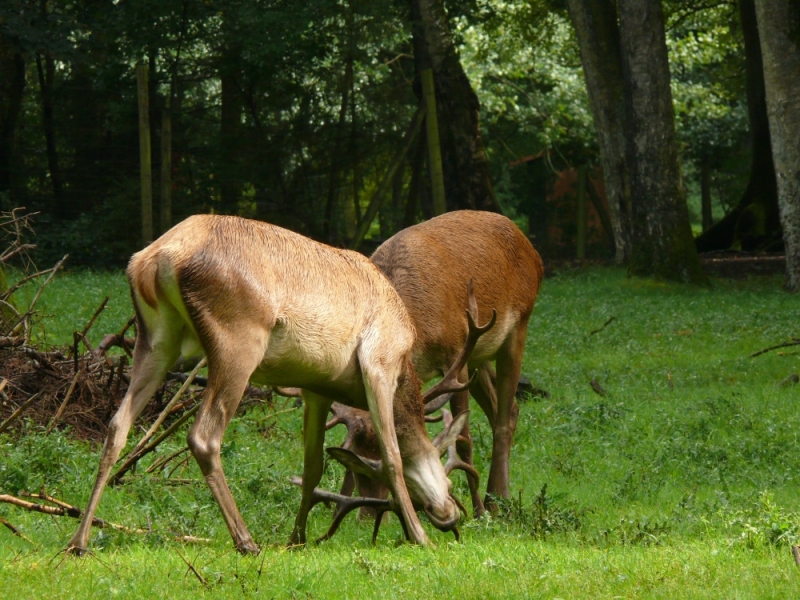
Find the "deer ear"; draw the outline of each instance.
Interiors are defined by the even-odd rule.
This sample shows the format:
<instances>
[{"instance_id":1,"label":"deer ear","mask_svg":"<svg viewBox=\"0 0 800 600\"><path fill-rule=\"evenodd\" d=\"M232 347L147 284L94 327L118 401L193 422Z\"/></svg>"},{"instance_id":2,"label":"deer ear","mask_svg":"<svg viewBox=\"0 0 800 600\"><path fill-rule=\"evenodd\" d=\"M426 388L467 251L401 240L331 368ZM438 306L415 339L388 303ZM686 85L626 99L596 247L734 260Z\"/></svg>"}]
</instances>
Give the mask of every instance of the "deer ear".
<instances>
[{"instance_id":1,"label":"deer ear","mask_svg":"<svg viewBox=\"0 0 800 600\"><path fill-rule=\"evenodd\" d=\"M447 450L457 439L467 422L469 415L468 410L461 413L441 432L436 436L432 442L439 452L440 456L444 454Z\"/></svg>"},{"instance_id":2,"label":"deer ear","mask_svg":"<svg viewBox=\"0 0 800 600\"><path fill-rule=\"evenodd\" d=\"M349 450L338 447L330 447L326 449L330 456L355 473L363 475L373 479L382 480L383 476L382 464L381 461L362 457Z\"/></svg>"}]
</instances>

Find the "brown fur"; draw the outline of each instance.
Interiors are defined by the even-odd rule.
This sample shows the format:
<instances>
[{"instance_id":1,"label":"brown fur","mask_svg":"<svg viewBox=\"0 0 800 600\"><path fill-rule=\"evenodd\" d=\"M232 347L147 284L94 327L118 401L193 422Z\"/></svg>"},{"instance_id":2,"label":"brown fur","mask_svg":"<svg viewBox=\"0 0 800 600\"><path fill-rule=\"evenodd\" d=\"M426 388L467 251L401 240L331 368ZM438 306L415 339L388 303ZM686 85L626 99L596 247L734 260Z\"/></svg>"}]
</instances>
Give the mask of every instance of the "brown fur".
<instances>
[{"instance_id":1,"label":"brown fur","mask_svg":"<svg viewBox=\"0 0 800 600\"><path fill-rule=\"evenodd\" d=\"M518 410L514 401L529 320L544 272L541 259L533 246L512 221L498 214L478 211L454 211L401 231L381 245L370 258L390 280L406 305L417 332L412 359L421 380L426 381L445 372L463 345L467 330L464 312L467 305L467 284L472 278L480 320L486 320L493 309L497 310L498 320L494 328L480 339L469 360L469 369L481 368L480 376L471 389L493 427L494 439L492 463L487 490L489 494L508 496L508 462ZM453 411L457 414L466 407L466 395L462 394ZM471 463L471 445L459 448ZM491 360L497 360L497 377L490 366ZM473 492L473 504L481 504Z\"/></svg>"}]
</instances>

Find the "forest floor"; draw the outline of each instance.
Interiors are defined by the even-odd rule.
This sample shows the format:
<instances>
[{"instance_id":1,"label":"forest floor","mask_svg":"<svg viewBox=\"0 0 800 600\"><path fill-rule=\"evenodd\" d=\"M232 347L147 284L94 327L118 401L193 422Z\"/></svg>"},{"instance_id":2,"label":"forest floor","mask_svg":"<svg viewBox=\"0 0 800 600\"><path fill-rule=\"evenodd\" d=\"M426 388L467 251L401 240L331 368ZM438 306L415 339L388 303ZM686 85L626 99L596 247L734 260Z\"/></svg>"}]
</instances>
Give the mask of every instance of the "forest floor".
<instances>
[{"instance_id":1,"label":"forest floor","mask_svg":"<svg viewBox=\"0 0 800 600\"><path fill-rule=\"evenodd\" d=\"M789 345L752 356L759 351L800 338L800 299L781 291L782 275L714 280L711 288L695 288L627 277L622 269L591 267L553 269L543 285L530 325L523 371L549 397L522 399L511 465L512 498L502 502L500 515L462 523L460 542L425 525L436 547L428 550L399 543L402 531L394 518L382 528L375 547L370 544L371 525L350 515L332 541L300 550L286 551L300 492L288 479L302 471L301 412L292 398L254 402L234 418L226 433L222 459L237 503L262 552L258 557L239 557L197 466L184 455L158 465L185 446L185 427L139 463L138 470L106 492L97 515L140 532L95 530L91 542L93 554L78 560L60 554L78 521L36 513L0 502L0 515L22 535L0 526L0 590L13 590L17 597L210 597L247 596L322 598L418 597L423 596L566 598L782 598L800 596L800 570L793 560L792 546L800 542L800 455L798 445L800 388L791 376L800 370L800 348ZM77 439L73 427L59 422L48 435L43 424L24 419L0 435L0 495L43 492L75 506L85 505L96 471L100 448L96 439ZM95 347L105 333L119 332L131 315L123 274L73 273L55 279L39 301L45 317L37 333L40 344L72 344L72 330L83 328L106 295L112 298L87 335ZM492 440L479 408L472 407L476 465L485 474ZM330 511L318 505L310 519L311 534L322 534L330 522ZM339 465L329 462L320 487L336 491L343 475ZM329 445L339 444L345 433L336 427L327 435ZM466 500L464 477L456 474L454 491ZM205 543L176 542L177 535L209 538ZM131 448L148 424L142 422L128 441Z\"/></svg>"}]
</instances>

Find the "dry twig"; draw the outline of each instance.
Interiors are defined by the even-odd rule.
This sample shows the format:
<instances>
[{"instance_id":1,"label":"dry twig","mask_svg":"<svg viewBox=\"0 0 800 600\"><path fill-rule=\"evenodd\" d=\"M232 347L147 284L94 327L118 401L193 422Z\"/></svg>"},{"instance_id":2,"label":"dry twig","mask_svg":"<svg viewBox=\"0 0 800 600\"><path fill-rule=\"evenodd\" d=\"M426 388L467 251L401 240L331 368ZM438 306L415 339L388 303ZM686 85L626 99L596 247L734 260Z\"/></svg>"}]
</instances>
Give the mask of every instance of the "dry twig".
<instances>
[{"instance_id":1,"label":"dry twig","mask_svg":"<svg viewBox=\"0 0 800 600\"><path fill-rule=\"evenodd\" d=\"M598 333L604 329L612 322L617 319L616 318L615 316L611 316L602 326L590 332L590 335L594 335L594 334Z\"/></svg>"},{"instance_id":2,"label":"dry twig","mask_svg":"<svg viewBox=\"0 0 800 600\"><path fill-rule=\"evenodd\" d=\"M791 346L800 345L800 338L792 338L791 341L769 347L756 352L750 355L751 358L756 357L762 354L778 349Z\"/></svg>"}]
</instances>

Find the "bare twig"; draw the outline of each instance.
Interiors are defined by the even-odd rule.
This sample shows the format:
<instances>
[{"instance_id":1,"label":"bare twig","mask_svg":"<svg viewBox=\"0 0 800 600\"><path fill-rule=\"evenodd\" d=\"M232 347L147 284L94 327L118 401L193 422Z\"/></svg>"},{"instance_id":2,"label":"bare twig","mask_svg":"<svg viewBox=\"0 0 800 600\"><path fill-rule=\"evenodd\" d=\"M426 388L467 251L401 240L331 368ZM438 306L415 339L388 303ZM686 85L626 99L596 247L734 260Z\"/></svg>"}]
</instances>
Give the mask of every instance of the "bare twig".
<instances>
[{"instance_id":1,"label":"bare twig","mask_svg":"<svg viewBox=\"0 0 800 600\"><path fill-rule=\"evenodd\" d=\"M30 397L7 418L0 426L0 434L4 431L20 417L26 409L38 399L42 392L38 392ZM4 387L8 380L4 380L1 387Z\"/></svg>"},{"instance_id":2,"label":"bare twig","mask_svg":"<svg viewBox=\"0 0 800 600\"><path fill-rule=\"evenodd\" d=\"M590 334L591 335L598 333L604 329L611 323L616 320L616 316L611 316L602 326L596 329L591 331Z\"/></svg>"},{"instance_id":3,"label":"bare twig","mask_svg":"<svg viewBox=\"0 0 800 600\"><path fill-rule=\"evenodd\" d=\"M47 279L42 284L37 291L28 308L27 312L19 317L12 327L8 331L9 335L13 333L19 326L22 323L33 313L35 306L42 292L52 279L57 272L63 265L69 255L65 255L52 269Z\"/></svg>"},{"instance_id":4,"label":"bare twig","mask_svg":"<svg viewBox=\"0 0 800 600\"><path fill-rule=\"evenodd\" d=\"M153 473L153 472L169 463L173 459L188 451L189 449L187 446L165 457L163 457L153 462L153 463L144 473Z\"/></svg>"},{"instance_id":5,"label":"bare twig","mask_svg":"<svg viewBox=\"0 0 800 600\"><path fill-rule=\"evenodd\" d=\"M791 346L800 345L800 338L792 338L791 341L780 344L766 348L762 350L756 352L750 355L751 358L756 357L762 354L778 349Z\"/></svg>"},{"instance_id":6,"label":"bare twig","mask_svg":"<svg viewBox=\"0 0 800 600\"><path fill-rule=\"evenodd\" d=\"M181 552L178 548L175 548L176 553L180 556L187 566L189 571L193 573L204 587L208 587L208 582L195 568Z\"/></svg>"},{"instance_id":7,"label":"bare twig","mask_svg":"<svg viewBox=\"0 0 800 600\"><path fill-rule=\"evenodd\" d=\"M0 523L10 530L14 535L22 539L35 546L36 544L29 538L20 532L18 528L17 528L4 518L0 517Z\"/></svg>"},{"instance_id":8,"label":"bare twig","mask_svg":"<svg viewBox=\"0 0 800 600\"><path fill-rule=\"evenodd\" d=\"M137 455L129 455L117 472L109 479L109 485L114 485L119 482L123 475L133 467L142 457L151 452L165 439L171 435L184 423L197 412L201 404L199 403L187 411L166 430L148 445L143 448Z\"/></svg>"},{"instance_id":9,"label":"bare twig","mask_svg":"<svg viewBox=\"0 0 800 600\"><path fill-rule=\"evenodd\" d=\"M132 455L138 454L158 429L170 413L172 408L180 399L191 384L200 369L204 367L207 362L205 356L189 374L186 380L162 411L160 415L130 453Z\"/></svg>"},{"instance_id":10,"label":"bare twig","mask_svg":"<svg viewBox=\"0 0 800 600\"><path fill-rule=\"evenodd\" d=\"M800 382L800 377L797 373L793 373L785 378L779 383L779 387L784 387L796 384Z\"/></svg>"},{"instance_id":11,"label":"bare twig","mask_svg":"<svg viewBox=\"0 0 800 600\"><path fill-rule=\"evenodd\" d=\"M47 434L51 433L53 429L62 415L68 403L71 398L79 379L86 371L86 366L84 365L74 376L62 402L53 418L48 426L46 433Z\"/></svg>"}]
</instances>

